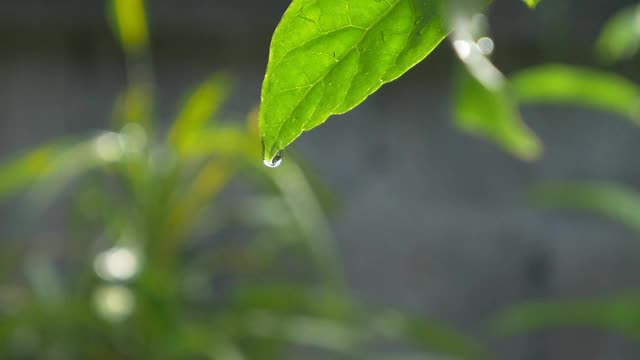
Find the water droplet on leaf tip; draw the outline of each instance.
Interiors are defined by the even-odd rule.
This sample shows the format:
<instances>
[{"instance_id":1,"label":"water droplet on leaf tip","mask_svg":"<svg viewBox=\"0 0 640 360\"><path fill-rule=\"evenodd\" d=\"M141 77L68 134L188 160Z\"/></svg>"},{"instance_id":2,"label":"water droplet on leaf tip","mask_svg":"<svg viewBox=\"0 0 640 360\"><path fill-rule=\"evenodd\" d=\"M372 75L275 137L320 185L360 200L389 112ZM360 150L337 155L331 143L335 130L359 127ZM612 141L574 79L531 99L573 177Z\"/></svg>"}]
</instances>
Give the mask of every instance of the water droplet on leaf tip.
<instances>
[{"instance_id":1,"label":"water droplet on leaf tip","mask_svg":"<svg viewBox=\"0 0 640 360\"><path fill-rule=\"evenodd\" d=\"M262 161L267 167L274 168L278 167L282 162L283 158L283 151L281 150L276 153L276 155L270 160L266 159Z\"/></svg>"}]
</instances>

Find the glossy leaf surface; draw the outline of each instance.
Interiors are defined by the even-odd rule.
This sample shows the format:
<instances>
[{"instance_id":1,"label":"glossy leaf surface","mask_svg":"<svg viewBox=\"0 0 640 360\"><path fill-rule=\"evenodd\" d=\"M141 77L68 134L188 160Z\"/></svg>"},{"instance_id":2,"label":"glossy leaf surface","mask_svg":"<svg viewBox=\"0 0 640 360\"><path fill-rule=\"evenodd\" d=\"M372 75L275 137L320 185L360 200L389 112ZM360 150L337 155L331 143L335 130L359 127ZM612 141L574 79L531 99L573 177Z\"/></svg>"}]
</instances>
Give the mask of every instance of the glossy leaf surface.
<instances>
[{"instance_id":1,"label":"glossy leaf surface","mask_svg":"<svg viewBox=\"0 0 640 360\"><path fill-rule=\"evenodd\" d=\"M436 0L294 0L284 15L273 36L268 66L263 85L260 118L260 132L264 148L264 159L270 161L304 131L309 130L321 124L331 115L344 113L354 108L383 84L394 80L423 59L442 41L446 34L442 16L443 1Z\"/></svg>"}]
</instances>

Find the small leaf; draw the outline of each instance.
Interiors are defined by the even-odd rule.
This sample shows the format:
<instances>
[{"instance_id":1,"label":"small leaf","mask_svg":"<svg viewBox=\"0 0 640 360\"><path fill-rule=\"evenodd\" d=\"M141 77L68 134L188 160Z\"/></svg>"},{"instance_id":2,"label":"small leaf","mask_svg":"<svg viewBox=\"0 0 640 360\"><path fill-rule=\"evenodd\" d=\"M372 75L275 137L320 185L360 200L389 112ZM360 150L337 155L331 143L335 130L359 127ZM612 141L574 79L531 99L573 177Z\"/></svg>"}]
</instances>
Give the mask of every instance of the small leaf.
<instances>
[{"instance_id":1,"label":"small leaf","mask_svg":"<svg viewBox=\"0 0 640 360\"><path fill-rule=\"evenodd\" d=\"M176 148L179 153L183 153L188 143L192 141L212 118L225 100L228 93L228 81L224 75L216 74L211 77L195 89L183 104L174 124L169 134L169 140Z\"/></svg>"},{"instance_id":2,"label":"small leaf","mask_svg":"<svg viewBox=\"0 0 640 360\"><path fill-rule=\"evenodd\" d=\"M450 39L456 54L465 67L459 72L455 104L455 117L456 125L462 130L488 138L506 151L524 160L531 160L537 158L541 151L541 145L534 133L528 129L521 119L517 106L509 91L507 80L491 61L489 57L493 49L493 42L487 37L491 43L490 47L482 48L478 43L477 39L485 34L485 25L475 16L469 15L478 13L481 8L483 2L472 2L472 7L467 9L467 14L461 13L452 19L456 25Z\"/></svg>"},{"instance_id":3,"label":"small leaf","mask_svg":"<svg viewBox=\"0 0 640 360\"><path fill-rule=\"evenodd\" d=\"M373 323L368 327L371 331L380 333L384 337L405 341L429 351L450 355L457 359L485 359L487 354L485 349L477 343L471 339L438 323L415 316L410 316L395 312L387 312L372 317Z\"/></svg>"},{"instance_id":4,"label":"small leaf","mask_svg":"<svg viewBox=\"0 0 640 360\"><path fill-rule=\"evenodd\" d=\"M446 34L442 17L443 0L294 0L284 15L273 36L267 69L263 85L259 124L264 150L264 160L271 162L277 153L296 139L304 131L309 130L321 124L331 115L345 113L359 104L383 84L394 80L423 59L442 41Z\"/></svg>"},{"instance_id":5,"label":"small leaf","mask_svg":"<svg viewBox=\"0 0 640 360\"><path fill-rule=\"evenodd\" d=\"M512 100L505 86L490 88L484 85L466 71L461 71L458 79L455 108L455 116L456 124L460 129L489 138L502 148L516 156L526 160L531 160L537 158L541 151L541 145L537 138L522 121L516 105Z\"/></svg>"},{"instance_id":6,"label":"small leaf","mask_svg":"<svg viewBox=\"0 0 640 360\"><path fill-rule=\"evenodd\" d=\"M597 40L596 49L598 54L603 61L610 63L630 58L635 55L640 48L640 5L635 5L624 9L613 16L605 25Z\"/></svg>"},{"instance_id":7,"label":"small leaf","mask_svg":"<svg viewBox=\"0 0 640 360\"><path fill-rule=\"evenodd\" d=\"M135 123L147 128L151 127L152 119L153 97L153 89L147 84L141 82L132 84L117 97L113 107L112 118L113 124L118 127L122 127L130 123Z\"/></svg>"},{"instance_id":8,"label":"small leaf","mask_svg":"<svg viewBox=\"0 0 640 360\"><path fill-rule=\"evenodd\" d=\"M252 335L262 337L271 337L280 338L288 343L314 347L340 353L347 353L352 351L358 344L362 335L352 329L349 323L345 323L317 317L307 316L283 316L276 313L265 311L254 311L247 320L247 323L253 324L252 331Z\"/></svg>"},{"instance_id":9,"label":"small leaf","mask_svg":"<svg viewBox=\"0 0 640 360\"><path fill-rule=\"evenodd\" d=\"M492 323L493 331L501 335L511 335L524 332L556 328L576 327L596 329L602 329L616 331L635 340L640 339L640 296L636 294L625 294L610 299L565 301L551 301L518 305L512 307L500 313Z\"/></svg>"},{"instance_id":10,"label":"small leaf","mask_svg":"<svg viewBox=\"0 0 640 360\"><path fill-rule=\"evenodd\" d=\"M148 37L147 24L145 10L144 0L112 0L109 4L112 23L114 33L120 41L123 48L128 54L135 54L143 52L148 48Z\"/></svg>"},{"instance_id":11,"label":"small leaf","mask_svg":"<svg viewBox=\"0 0 640 360\"><path fill-rule=\"evenodd\" d=\"M255 140L242 128L231 126L217 126L213 128L200 129L196 137L189 138L184 144L182 151L184 156L196 158L201 157L208 157L214 155L228 157L244 157L253 159L258 158L259 152L259 148Z\"/></svg>"},{"instance_id":12,"label":"small leaf","mask_svg":"<svg viewBox=\"0 0 640 360\"><path fill-rule=\"evenodd\" d=\"M37 180L51 171L51 164L59 155L61 150L59 144L47 144L34 149L25 154L6 161L0 164L0 199L13 193L22 190Z\"/></svg>"},{"instance_id":13,"label":"small leaf","mask_svg":"<svg viewBox=\"0 0 640 360\"><path fill-rule=\"evenodd\" d=\"M516 74L511 77L511 85L517 100L523 103L547 103L554 104L569 103L612 112L626 117L636 124L640 124L640 87L622 77L615 74L591 69L561 65L546 65L527 69Z\"/></svg>"},{"instance_id":14,"label":"small leaf","mask_svg":"<svg viewBox=\"0 0 640 360\"><path fill-rule=\"evenodd\" d=\"M533 194L535 202L539 205L551 208L572 209L582 210L606 216L627 225L636 231L640 232L640 193L632 189L620 185L603 183L551 183L536 188Z\"/></svg>"},{"instance_id":15,"label":"small leaf","mask_svg":"<svg viewBox=\"0 0 640 360\"><path fill-rule=\"evenodd\" d=\"M531 8L535 8L539 4L541 0L522 0Z\"/></svg>"},{"instance_id":16,"label":"small leaf","mask_svg":"<svg viewBox=\"0 0 640 360\"><path fill-rule=\"evenodd\" d=\"M170 211L165 227L166 237L173 239L181 239L189 235L196 226L197 221L201 219L200 211L208 205L216 195L220 193L232 178L235 170L228 162L224 161L210 160L199 170L193 181L185 192L181 194L179 199Z\"/></svg>"},{"instance_id":17,"label":"small leaf","mask_svg":"<svg viewBox=\"0 0 640 360\"><path fill-rule=\"evenodd\" d=\"M37 148L21 156L0 164L0 199L13 193L24 190L28 187L32 187L28 197L33 205L42 206L49 203L70 181L92 170L103 167L108 167L122 160L126 154L126 150L132 146L122 134L111 132L103 132L98 135L82 141L67 139L63 139Z\"/></svg>"}]
</instances>

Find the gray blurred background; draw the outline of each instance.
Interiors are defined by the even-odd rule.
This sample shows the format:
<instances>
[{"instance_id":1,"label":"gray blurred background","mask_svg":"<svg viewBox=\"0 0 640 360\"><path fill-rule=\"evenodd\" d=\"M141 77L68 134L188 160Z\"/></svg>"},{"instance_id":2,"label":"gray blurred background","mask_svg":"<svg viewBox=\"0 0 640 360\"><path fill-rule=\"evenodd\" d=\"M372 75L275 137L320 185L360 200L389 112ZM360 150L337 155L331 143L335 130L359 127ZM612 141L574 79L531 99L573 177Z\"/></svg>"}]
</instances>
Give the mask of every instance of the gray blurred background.
<instances>
[{"instance_id":1,"label":"gray blurred background","mask_svg":"<svg viewBox=\"0 0 640 360\"><path fill-rule=\"evenodd\" d=\"M527 196L532 186L547 180L609 180L640 187L640 130L609 114L568 107L524 107L523 116L545 143L544 157L536 163L522 163L484 141L457 131L450 123L451 74L455 60L446 42L430 57L397 82L386 86L351 113L332 118L324 125L300 138L291 150L301 154L335 193L340 205L330 218L352 289L358 298L372 304L393 306L439 319L466 333L488 340L500 359L634 359L640 356L638 345L609 333L584 330L560 330L493 341L484 331L487 322L501 307L526 300L612 294L640 285L640 245L629 230L595 216L535 209ZM0 159L59 135L79 134L107 126L113 102L125 85L123 56L109 32L102 1L21 0L0 2ZM266 65L270 35L289 2L285 0L185 0L178 2L148 1L161 120L173 117L180 94L216 70L231 72L235 85L226 114L241 116L258 103L261 81ZM634 1L614 0L546 1L533 13L517 0L497 0L488 13L496 48L495 63L507 73L531 65L550 62L595 65L592 48L599 29L609 16ZM640 80L637 61L625 63L614 68L632 79ZM0 211L0 226L9 227L11 208Z\"/></svg>"}]
</instances>

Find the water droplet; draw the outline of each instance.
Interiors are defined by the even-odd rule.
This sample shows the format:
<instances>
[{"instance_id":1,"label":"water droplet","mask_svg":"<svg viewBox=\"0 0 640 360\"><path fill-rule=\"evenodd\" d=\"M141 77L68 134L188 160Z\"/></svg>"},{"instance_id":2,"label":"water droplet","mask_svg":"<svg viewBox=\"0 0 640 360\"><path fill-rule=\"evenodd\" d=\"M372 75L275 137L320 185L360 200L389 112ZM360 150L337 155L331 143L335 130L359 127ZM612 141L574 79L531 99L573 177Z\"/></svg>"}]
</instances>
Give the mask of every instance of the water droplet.
<instances>
[{"instance_id":1,"label":"water droplet","mask_svg":"<svg viewBox=\"0 0 640 360\"><path fill-rule=\"evenodd\" d=\"M483 37L479 39L478 39L476 43L480 51L483 55L489 55L493 52L494 48L494 43L492 39L488 37Z\"/></svg>"},{"instance_id":2,"label":"water droplet","mask_svg":"<svg viewBox=\"0 0 640 360\"><path fill-rule=\"evenodd\" d=\"M278 167L282 162L283 158L283 151L281 150L276 153L276 154L271 161L267 159L263 160L264 163L267 167L274 168Z\"/></svg>"}]
</instances>

